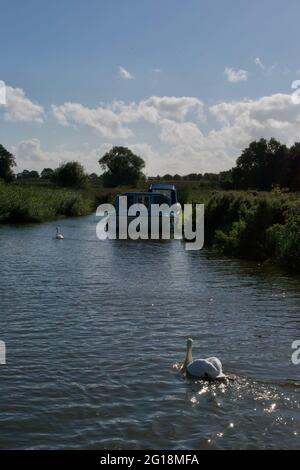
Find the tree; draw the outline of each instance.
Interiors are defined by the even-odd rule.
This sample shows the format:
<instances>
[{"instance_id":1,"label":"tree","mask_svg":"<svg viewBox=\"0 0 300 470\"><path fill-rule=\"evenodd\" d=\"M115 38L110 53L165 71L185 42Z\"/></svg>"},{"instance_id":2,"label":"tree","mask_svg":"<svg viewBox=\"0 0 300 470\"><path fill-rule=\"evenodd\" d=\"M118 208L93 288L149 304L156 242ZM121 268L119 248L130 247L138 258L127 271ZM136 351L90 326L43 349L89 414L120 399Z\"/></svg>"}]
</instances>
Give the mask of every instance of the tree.
<instances>
[{"instance_id":1,"label":"tree","mask_svg":"<svg viewBox=\"0 0 300 470\"><path fill-rule=\"evenodd\" d=\"M17 177L19 179L29 179L30 177L30 171L26 169L24 170L23 171L23 172L18 174Z\"/></svg>"},{"instance_id":2,"label":"tree","mask_svg":"<svg viewBox=\"0 0 300 470\"><path fill-rule=\"evenodd\" d=\"M197 173L191 173L187 175L188 180L191 181L197 181L198 177Z\"/></svg>"},{"instance_id":3,"label":"tree","mask_svg":"<svg viewBox=\"0 0 300 470\"><path fill-rule=\"evenodd\" d=\"M30 171L26 169L21 173L20 172L17 176L17 179L25 180L26 179L38 179L40 176L38 172L34 170Z\"/></svg>"},{"instance_id":4,"label":"tree","mask_svg":"<svg viewBox=\"0 0 300 470\"><path fill-rule=\"evenodd\" d=\"M286 146L282 144L273 138L268 141L262 138L258 141L251 142L238 159L236 168L233 169L233 178L234 184L237 189L243 189L252 188L269 191L274 186L278 185L282 187L286 186L289 172L289 152Z\"/></svg>"},{"instance_id":5,"label":"tree","mask_svg":"<svg viewBox=\"0 0 300 470\"><path fill-rule=\"evenodd\" d=\"M7 182L11 182L14 178L13 167L17 166L16 165L15 157L9 152L0 144L0 179L2 178L3 179Z\"/></svg>"},{"instance_id":6,"label":"tree","mask_svg":"<svg viewBox=\"0 0 300 470\"><path fill-rule=\"evenodd\" d=\"M91 182L95 183L98 182L99 178L97 174L96 173L92 173L90 174L89 174L88 178Z\"/></svg>"},{"instance_id":7,"label":"tree","mask_svg":"<svg viewBox=\"0 0 300 470\"><path fill-rule=\"evenodd\" d=\"M38 171L33 170L29 172L29 178L32 179L39 179L40 175L39 175Z\"/></svg>"},{"instance_id":8,"label":"tree","mask_svg":"<svg viewBox=\"0 0 300 470\"><path fill-rule=\"evenodd\" d=\"M51 179L53 177L54 171L53 169L49 168L44 168L41 173L41 178L47 180Z\"/></svg>"},{"instance_id":9,"label":"tree","mask_svg":"<svg viewBox=\"0 0 300 470\"><path fill-rule=\"evenodd\" d=\"M119 147L115 146L100 159L99 158L99 163L103 171L102 177L104 185L108 187L112 187L120 185L136 185L140 179L144 178L142 170L145 166L144 160L140 157L136 155L129 149L125 147Z\"/></svg>"},{"instance_id":10,"label":"tree","mask_svg":"<svg viewBox=\"0 0 300 470\"><path fill-rule=\"evenodd\" d=\"M234 188L233 181L233 171L231 170L226 171L220 172L220 187L225 190L235 189Z\"/></svg>"},{"instance_id":11,"label":"tree","mask_svg":"<svg viewBox=\"0 0 300 470\"><path fill-rule=\"evenodd\" d=\"M87 177L83 167L79 162L73 161L71 162L63 163L55 170L53 174L52 179L54 183L60 186L67 187L74 187L81 188L85 186L87 181Z\"/></svg>"},{"instance_id":12,"label":"tree","mask_svg":"<svg viewBox=\"0 0 300 470\"><path fill-rule=\"evenodd\" d=\"M290 168L287 187L288 186L292 191L299 191L300 189L300 143L296 142L290 149L289 153L290 157Z\"/></svg>"}]
</instances>

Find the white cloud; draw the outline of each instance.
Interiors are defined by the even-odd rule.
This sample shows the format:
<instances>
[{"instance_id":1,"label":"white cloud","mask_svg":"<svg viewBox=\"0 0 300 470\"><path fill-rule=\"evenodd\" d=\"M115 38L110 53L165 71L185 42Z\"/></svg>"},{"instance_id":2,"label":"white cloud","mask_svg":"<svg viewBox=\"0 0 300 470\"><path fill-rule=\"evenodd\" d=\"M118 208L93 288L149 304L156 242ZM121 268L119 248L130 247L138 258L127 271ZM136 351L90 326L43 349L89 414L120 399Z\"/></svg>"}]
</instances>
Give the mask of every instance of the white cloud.
<instances>
[{"instance_id":1,"label":"white cloud","mask_svg":"<svg viewBox=\"0 0 300 470\"><path fill-rule=\"evenodd\" d=\"M114 112L118 114L120 118L123 122L128 123L143 120L157 125L162 118L170 118L178 120L184 120L189 113L194 113L197 119L205 120L204 109L203 103L198 99L194 97L173 97L165 96L163 97L153 96L139 102L132 102L128 104L118 101L113 102L111 108Z\"/></svg>"},{"instance_id":2,"label":"white cloud","mask_svg":"<svg viewBox=\"0 0 300 470\"><path fill-rule=\"evenodd\" d=\"M128 70L121 66L119 66L119 73L120 77L126 80L132 80L136 78L128 71Z\"/></svg>"},{"instance_id":3,"label":"white cloud","mask_svg":"<svg viewBox=\"0 0 300 470\"><path fill-rule=\"evenodd\" d=\"M0 111L4 111L4 119L8 121L17 122L34 122L43 123L44 113L43 107L31 101L26 95L24 91L20 88L14 88L10 86L6 86L6 104L0 106Z\"/></svg>"},{"instance_id":4,"label":"white cloud","mask_svg":"<svg viewBox=\"0 0 300 470\"><path fill-rule=\"evenodd\" d=\"M178 122L168 119L160 120L160 138L163 143L168 145L168 149L161 155L161 163L157 166L160 170L156 172L180 173L213 171L217 172L231 168L242 151L252 140L264 137L269 138L274 137L290 145L299 140L300 128L300 104L294 103L291 96L286 94L277 94L253 100L247 100L231 102L223 102L209 108L209 111L219 124L215 126L205 134L195 122Z\"/></svg>"},{"instance_id":5,"label":"white cloud","mask_svg":"<svg viewBox=\"0 0 300 470\"><path fill-rule=\"evenodd\" d=\"M200 129L195 123L191 122L178 122L167 119L161 120L160 126L161 130L160 135L160 139L164 142L173 145L190 145L191 143L195 147L199 147L203 142L203 135Z\"/></svg>"},{"instance_id":6,"label":"white cloud","mask_svg":"<svg viewBox=\"0 0 300 470\"><path fill-rule=\"evenodd\" d=\"M104 143L96 147L91 148L89 144L82 144L81 148L75 151L64 144L58 146L53 150L50 151L43 148L42 144L38 138L30 138L32 139L23 140L11 147L11 151L15 155L17 164L17 171L21 171L24 169L35 169L39 171L46 167L56 168L58 166L63 162L76 160L82 163L88 172L95 172L100 173L100 167L98 161L113 145L110 143Z\"/></svg>"},{"instance_id":7,"label":"white cloud","mask_svg":"<svg viewBox=\"0 0 300 470\"><path fill-rule=\"evenodd\" d=\"M133 136L133 131L128 128L128 124L132 124L141 121L145 121L149 123L158 125L162 119L168 118L183 121L188 114L192 113L198 119L204 120L203 103L198 99L194 97L161 97L153 96L148 99L127 104L121 101L115 101L108 105L102 105L96 108L88 108L79 103L65 103L59 106L52 105L53 113L59 124L63 126L73 126L77 127L82 126L89 127L105 138L114 139L126 139Z\"/></svg>"},{"instance_id":8,"label":"white cloud","mask_svg":"<svg viewBox=\"0 0 300 470\"><path fill-rule=\"evenodd\" d=\"M111 138L125 139L132 136L132 131L122 125L122 119L108 107L88 108L79 103L65 103L59 106L52 105L52 111L59 124L66 126L85 126L92 129L104 137Z\"/></svg>"},{"instance_id":9,"label":"white cloud","mask_svg":"<svg viewBox=\"0 0 300 470\"><path fill-rule=\"evenodd\" d=\"M47 153L42 150L40 140L36 138L31 138L33 139L24 140L18 143L12 150L17 159L26 162L40 162L44 161L48 159Z\"/></svg>"},{"instance_id":10,"label":"white cloud","mask_svg":"<svg viewBox=\"0 0 300 470\"><path fill-rule=\"evenodd\" d=\"M226 76L228 81L232 83L237 83L243 81L247 81L248 77L248 73L247 71L242 69L236 70L235 70L232 68L226 67L224 71L225 76Z\"/></svg>"},{"instance_id":11,"label":"white cloud","mask_svg":"<svg viewBox=\"0 0 300 470\"><path fill-rule=\"evenodd\" d=\"M300 115L300 105L295 103L291 95L278 93L273 95L260 98L256 100L246 100L220 103L211 107L210 110L215 117L222 123L228 126L239 123L242 126L266 127L271 119L280 123L288 122L293 126L296 122L298 128Z\"/></svg>"},{"instance_id":12,"label":"white cloud","mask_svg":"<svg viewBox=\"0 0 300 470\"><path fill-rule=\"evenodd\" d=\"M160 117L165 117L177 119L184 120L187 114L193 110L196 114L198 119L205 119L203 108L203 103L198 98L185 96L181 97L173 97L165 96L163 97L153 96L148 99L141 102L140 105L142 110L145 108L151 109L155 109Z\"/></svg>"},{"instance_id":13,"label":"white cloud","mask_svg":"<svg viewBox=\"0 0 300 470\"><path fill-rule=\"evenodd\" d=\"M259 57L256 57L254 63L255 61L255 65L256 65L262 69L263 70L265 70L266 67L265 66Z\"/></svg>"},{"instance_id":14,"label":"white cloud","mask_svg":"<svg viewBox=\"0 0 300 470\"><path fill-rule=\"evenodd\" d=\"M102 139L92 147L82 144L80 149L61 147L50 151L44 150L38 138L24 140L15 146L14 151L18 160L26 167L56 166L62 161L75 159L80 161L90 171L99 171L98 159L111 147L121 140L121 144L129 147L144 158L147 165L146 170L148 174L200 172L225 170L233 166L242 149L248 145L251 140L274 137L290 145L299 139L300 131L300 107L290 94L279 93L253 100L224 101L207 108L206 113L209 117L210 129L206 130L204 123L206 116L203 102L196 97L152 96L137 102L126 103L118 101L92 108L86 107L79 103L65 103L59 106L53 106L53 112L59 124L65 126L74 126L79 132L81 127L89 127Z\"/></svg>"},{"instance_id":15,"label":"white cloud","mask_svg":"<svg viewBox=\"0 0 300 470\"><path fill-rule=\"evenodd\" d=\"M290 145L299 140L300 124L300 104L295 104L291 96L286 94L274 94L274 95L263 97L256 100L249 100L230 102L223 102L211 107L210 111L221 125L221 128L211 130L206 137L206 143L209 147L213 156L213 149L223 151L228 159L227 164L234 164L242 149L248 145L250 141L263 137L268 138L274 137L287 144Z\"/></svg>"},{"instance_id":16,"label":"white cloud","mask_svg":"<svg viewBox=\"0 0 300 470\"><path fill-rule=\"evenodd\" d=\"M163 157L162 153L155 151L150 144L146 143L134 143L136 144L130 145L130 149L137 155L143 158L146 164L145 173L150 176L157 174L158 170L160 171L163 165ZM168 160L166 163L169 164Z\"/></svg>"},{"instance_id":17,"label":"white cloud","mask_svg":"<svg viewBox=\"0 0 300 470\"><path fill-rule=\"evenodd\" d=\"M40 140L37 138L31 138L19 142L10 149L15 156L17 165L17 172L23 171L24 169L41 171L47 167L55 168L63 161L77 159L78 156L72 152L68 152L58 148L54 151L48 151L43 149Z\"/></svg>"},{"instance_id":18,"label":"white cloud","mask_svg":"<svg viewBox=\"0 0 300 470\"><path fill-rule=\"evenodd\" d=\"M293 102L291 95L285 94L276 94L253 100L244 100L228 102L224 101L209 108L211 127L205 134L201 124L205 120L204 105L197 97L150 97L139 102L124 103L119 101L94 109L85 108L81 105L69 103L53 109L61 125L87 125L108 139L122 138L122 144L141 151L147 156L147 172L153 174L167 172L171 173L193 171L199 172L224 170L233 166L242 149L252 140L262 137L269 138L273 136L289 144L300 138L300 105ZM160 151L154 151L145 137L143 142L135 143L138 136L134 139L130 126L143 123L143 134L149 129L152 144L155 140ZM114 125L108 125L111 121ZM127 141L129 135L131 140Z\"/></svg>"}]
</instances>

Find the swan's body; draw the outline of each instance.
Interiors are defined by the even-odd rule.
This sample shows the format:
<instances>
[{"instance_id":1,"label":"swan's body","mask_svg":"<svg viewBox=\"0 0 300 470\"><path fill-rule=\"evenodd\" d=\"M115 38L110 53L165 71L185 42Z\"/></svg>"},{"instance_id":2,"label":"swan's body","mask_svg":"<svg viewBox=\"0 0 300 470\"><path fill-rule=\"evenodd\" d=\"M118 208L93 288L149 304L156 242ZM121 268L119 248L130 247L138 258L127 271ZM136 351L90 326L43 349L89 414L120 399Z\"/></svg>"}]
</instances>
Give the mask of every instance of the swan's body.
<instances>
[{"instance_id":1,"label":"swan's body","mask_svg":"<svg viewBox=\"0 0 300 470\"><path fill-rule=\"evenodd\" d=\"M63 234L59 233L59 229L57 226L56 231L56 239L63 240L64 238Z\"/></svg>"},{"instance_id":2,"label":"swan's body","mask_svg":"<svg viewBox=\"0 0 300 470\"><path fill-rule=\"evenodd\" d=\"M218 358L214 357L210 357L206 359L199 359L193 360L192 353L192 339L189 338L187 341L187 349L186 358L182 368L182 372L186 372L190 376L204 379L217 380L226 378L223 372L222 367L222 363Z\"/></svg>"}]
</instances>

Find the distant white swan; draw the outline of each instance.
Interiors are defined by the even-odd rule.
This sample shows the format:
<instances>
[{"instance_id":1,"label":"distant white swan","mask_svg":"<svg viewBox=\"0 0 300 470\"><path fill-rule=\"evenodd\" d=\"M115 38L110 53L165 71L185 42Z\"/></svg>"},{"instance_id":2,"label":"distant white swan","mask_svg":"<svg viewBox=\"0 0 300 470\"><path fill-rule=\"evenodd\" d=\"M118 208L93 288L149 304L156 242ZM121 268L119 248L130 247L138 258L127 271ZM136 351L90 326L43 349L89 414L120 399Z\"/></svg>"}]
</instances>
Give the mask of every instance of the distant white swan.
<instances>
[{"instance_id":1,"label":"distant white swan","mask_svg":"<svg viewBox=\"0 0 300 470\"><path fill-rule=\"evenodd\" d=\"M64 238L63 234L59 233L59 229L60 228L56 227L56 239L63 240L61 239L65 239Z\"/></svg>"},{"instance_id":2,"label":"distant white swan","mask_svg":"<svg viewBox=\"0 0 300 470\"><path fill-rule=\"evenodd\" d=\"M216 357L212 357L205 359L199 359L193 360L192 353L192 345L193 341L190 337L187 341L187 349L185 361L181 369L181 372L185 372L189 376L197 378L216 380L225 379L226 377L222 370L222 364L220 360Z\"/></svg>"}]
</instances>

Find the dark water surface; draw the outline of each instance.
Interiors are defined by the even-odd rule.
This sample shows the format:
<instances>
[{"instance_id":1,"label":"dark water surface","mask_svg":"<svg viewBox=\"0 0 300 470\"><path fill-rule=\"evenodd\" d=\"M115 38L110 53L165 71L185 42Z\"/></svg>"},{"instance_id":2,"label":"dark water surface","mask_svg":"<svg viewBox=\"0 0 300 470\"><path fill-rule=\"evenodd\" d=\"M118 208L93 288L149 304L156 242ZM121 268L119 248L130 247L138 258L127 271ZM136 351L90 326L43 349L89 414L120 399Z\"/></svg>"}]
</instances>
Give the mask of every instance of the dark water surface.
<instances>
[{"instance_id":1,"label":"dark water surface","mask_svg":"<svg viewBox=\"0 0 300 470\"><path fill-rule=\"evenodd\" d=\"M61 229L65 235L65 241L54 240L55 223L20 228L0 227L0 340L5 341L7 350L7 366L0 366L0 448L55 449L59 448L120 449L298 448L300 427L300 367L291 364L291 343L300 337L300 278L290 276L278 270L220 258L206 252L187 252L180 241L163 242L96 241L94 217L61 221ZM210 385L190 382L179 376L171 367L173 363L184 359L186 336L194 337L194 357L217 355L222 359L225 371L238 377L229 385Z\"/></svg>"}]
</instances>

